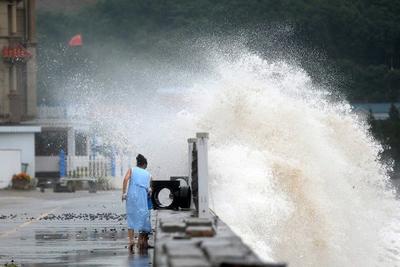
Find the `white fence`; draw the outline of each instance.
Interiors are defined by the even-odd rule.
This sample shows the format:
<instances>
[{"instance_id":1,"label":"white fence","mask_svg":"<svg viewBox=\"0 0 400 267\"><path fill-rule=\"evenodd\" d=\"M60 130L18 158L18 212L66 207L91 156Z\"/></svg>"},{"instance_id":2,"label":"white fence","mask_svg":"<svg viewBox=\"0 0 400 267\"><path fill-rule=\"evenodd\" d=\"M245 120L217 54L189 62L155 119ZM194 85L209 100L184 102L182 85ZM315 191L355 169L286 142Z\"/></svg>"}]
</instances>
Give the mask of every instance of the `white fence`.
<instances>
[{"instance_id":1,"label":"white fence","mask_svg":"<svg viewBox=\"0 0 400 267\"><path fill-rule=\"evenodd\" d=\"M114 186L118 188L122 187L123 178L126 172L131 166L131 164L128 158L121 158L117 157L113 160L109 158L101 156L96 156L95 158L87 156L65 156L64 165L65 169L63 173L60 169L60 175L64 173L63 177L72 178L87 178L94 179L108 177L113 177L112 181Z\"/></svg>"},{"instance_id":2,"label":"white fence","mask_svg":"<svg viewBox=\"0 0 400 267\"><path fill-rule=\"evenodd\" d=\"M87 156L66 156L66 177L73 178L81 178L85 177L96 178L104 177L115 176L115 163L113 168L112 163L110 158L101 157L91 158Z\"/></svg>"}]
</instances>

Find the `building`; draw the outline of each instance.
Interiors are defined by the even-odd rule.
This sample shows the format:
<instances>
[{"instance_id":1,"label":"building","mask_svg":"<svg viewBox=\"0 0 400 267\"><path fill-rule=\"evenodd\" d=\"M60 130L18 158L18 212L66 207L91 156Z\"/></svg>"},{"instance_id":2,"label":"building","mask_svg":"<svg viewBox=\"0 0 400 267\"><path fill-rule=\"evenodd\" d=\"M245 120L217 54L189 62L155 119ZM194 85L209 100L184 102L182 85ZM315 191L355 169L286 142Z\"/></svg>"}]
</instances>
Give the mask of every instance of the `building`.
<instances>
[{"instance_id":1,"label":"building","mask_svg":"<svg viewBox=\"0 0 400 267\"><path fill-rule=\"evenodd\" d=\"M51 178L59 177L59 156L61 149L67 155L74 158L78 161L83 160L90 155L90 142L89 133L90 125L88 121L84 119L84 114L77 109L62 107L39 106L37 118L34 121L34 123L41 126L42 131L35 134L35 149L36 177Z\"/></svg>"},{"instance_id":2,"label":"building","mask_svg":"<svg viewBox=\"0 0 400 267\"><path fill-rule=\"evenodd\" d=\"M1 53L0 64L0 187L7 186L13 174L21 171L25 171L33 177L35 173L34 147L35 133L40 132L40 127L29 123L22 124L35 118L37 109L36 104L37 100L36 77L36 41L35 18L35 0L0 0L0 49Z\"/></svg>"},{"instance_id":3,"label":"building","mask_svg":"<svg viewBox=\"0 0 400 267\"><path fill-rule=\"evenodd\" d=\"M35 0L0 0L0 46L2 53L2 59L0 62L0 123L19 123L23 121L34 119L36 113L37 92L36 87L36 35L35 26Z\"/></svg>"},{"instance_id":4,"label":"building","mask_svg":"<svg viewBox=\"0 0 400 267\"><path fill-rule=\"evenodd\" d=\"M95 125L87 117L86 110L77 106L39 106L37 118L33 121L36 125L40 125L42 131L35 134L35 165L36 171L35 175L41 183L45 181L54 181L61 177L76 178L113 178L110 180L114 187L121 187L123 175L130 166L131 159L125 154L116 151L113 146L102 140L100 136L96 136L97 131Z\"/></svg>"},{"instance_id":5,"label":"building","mask_svg":"<svg viewBox=\"0 0 400 267\"><path fill-rule=\"evenodd\" d=\"M374 119L379 120L385 120L389 118L389 111L392 104L392 103L388 103L384 102L386 103L354 103L352 104L353 108L354 111L362 116L368 117L366 116L368 116L371 111L374 118ZM398 109L400 109L400 103L393 103L396 107Z\"/></svg>"},{"instance_id":6,"label":"building","mask_svg":"<svg viewBox=\"0 0 400 267\"><path fill-rule=\"evenodd\" d=\"M1 126L0 129L0 188L7 187L12 176L22 171L26 171L31 176L35 176L35 164L34 143L35 133L40 132L40 127L28 125L24 126Z\"/></svg>"}]
</instances>

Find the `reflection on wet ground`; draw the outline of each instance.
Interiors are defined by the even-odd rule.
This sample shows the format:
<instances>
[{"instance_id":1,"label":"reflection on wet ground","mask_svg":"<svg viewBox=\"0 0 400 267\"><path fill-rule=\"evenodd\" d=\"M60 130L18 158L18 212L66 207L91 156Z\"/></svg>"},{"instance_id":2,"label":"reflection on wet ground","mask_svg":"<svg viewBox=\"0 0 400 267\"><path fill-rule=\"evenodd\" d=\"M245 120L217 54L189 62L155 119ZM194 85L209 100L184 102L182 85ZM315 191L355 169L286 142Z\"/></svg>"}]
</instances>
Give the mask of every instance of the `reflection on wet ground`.
<instances>
[{"instance_id":1,"label":"reflection on wet ground","mask_svg":"<svg viewBox=\"0 0 400 267\"><path fill-rule=\"evenodd\" d=\"M134 254L130 254L122 256L117 256L106 253L100 257L93 255L79 254L81 255L69 255L63 256L59 258L57 263L44 263L28 264L24 264L21 266L36 267L42 267L40 266L49 267L74 266L96 267L99 266L123 266L136 267L151 266L150 253L143 255ZM113 260L108 261L104 261L104 257L113 257ZM92 260L88 262L87 260L88 256L92 258ZM98 262L103 260L103 264L101 264Z\"/></svg>"},{"instance_id":2,"label":"reflection on wet ground","mask_svg":"<svg viewBox=\"0 0 400 267\"><path fill-rule=\"evenodd\" d=\"M109 228L103 227L105 228L99 229L95 228L90 231L85 228L78 230L78 229L73 232L66 232L71 230L67 228L62 230L62 229L55 231L41 230L35 231L35 239L37 244L45 243L49 241L53 241L58 242L63 240L72 241L89 241L106 240L110 240L125 239L127 236L125 232L127 230L124 228Z\"/></svg>"},{"instance_id":3,"label":"reflection on wet ground","mask_svg":"<svg viewBox=\"0 0 400 267\"><path fill-rule=\"evenodd\" d=\"M150 258L148 253L144 255L130 254L119 255L105 251L102 251L103 254L101 256L94 254L81 253L72 255L64 255L57 259L57 262L47 263L23 264L22 266L36 267L43 266L49 267L74 266L96 267L99 266L134 266L136 267L151 266ZM105 260L106 256L109 260ZM90 261L87 260L91 257Z\"/></svg>"},{"instance_id":4,"label":"reflection on wet ground","mask_svg":"<svg viewBox=\"0 0 400 267\"><path fill-rule=\"evenodd\" d=\"M149 255L147 254L145 255L130 255L128 259L129 267L138 267L149 266L150 262L149 259Z\"/></svg>"},{"instance_id":5,"label":"reflection on wet ground","mask_svg":"<svg viewBox=\"0 0 400 267\"><path fill-rule=\"evenodd\" d=\"M14 194L10 192L3 194L3 190L0 194L0 266L12 260L19 265L24 266L138 266L151 266L152 249L145 255L136 254L132 255L128 253L127 242L127 231L124 210L124 205L120 200L120 192L99 192L95 194L90 194L86 192L80 192L68 194L47 193L43 194L32 192L25 194Z\"/></svg>"}]
</instances>

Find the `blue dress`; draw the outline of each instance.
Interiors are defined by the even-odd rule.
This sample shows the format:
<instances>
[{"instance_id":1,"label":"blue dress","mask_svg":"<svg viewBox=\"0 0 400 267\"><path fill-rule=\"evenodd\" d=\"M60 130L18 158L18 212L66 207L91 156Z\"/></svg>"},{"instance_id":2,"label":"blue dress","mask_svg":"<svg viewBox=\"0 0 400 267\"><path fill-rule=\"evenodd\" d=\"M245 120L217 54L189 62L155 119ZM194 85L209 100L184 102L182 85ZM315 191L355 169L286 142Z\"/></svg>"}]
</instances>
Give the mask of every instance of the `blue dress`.
<instances>
[{"instance_id":1,"label":"blue dress","mask_svg":"<svg viewBox=\"0 0 400 267\"><path fill-rule=\"evenodd\" d=\"M131 176L129 181L129 185L127 194L126 205L127 220L128 228L138 232L147 233L151 233L150 215L150 211L148 205L148 193L150 186L150 180L151 176L149 172L144 169L137 167L131 168Z\"/></svg>"}]
</instances>

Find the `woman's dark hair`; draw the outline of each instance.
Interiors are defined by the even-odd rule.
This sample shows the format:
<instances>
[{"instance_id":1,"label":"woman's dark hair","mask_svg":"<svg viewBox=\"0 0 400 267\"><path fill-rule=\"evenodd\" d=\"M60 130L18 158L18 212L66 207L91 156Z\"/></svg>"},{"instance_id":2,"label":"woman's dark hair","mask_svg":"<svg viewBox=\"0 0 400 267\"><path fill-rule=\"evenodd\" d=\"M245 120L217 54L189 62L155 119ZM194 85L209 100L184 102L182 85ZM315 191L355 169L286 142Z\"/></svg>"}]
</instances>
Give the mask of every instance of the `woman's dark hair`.
<instances>
[{"instance_id":1,"label":"woman's dark hair","mask_svg":"<svg viewBox=\"0 0 400 267\"><path fill-rule=\"evenodd\" d=\"M147 160L143 155L139 154L138 154L136 158L136 162L137 166L142 166L147 165Z\"/></svg>"}]
</instances>

